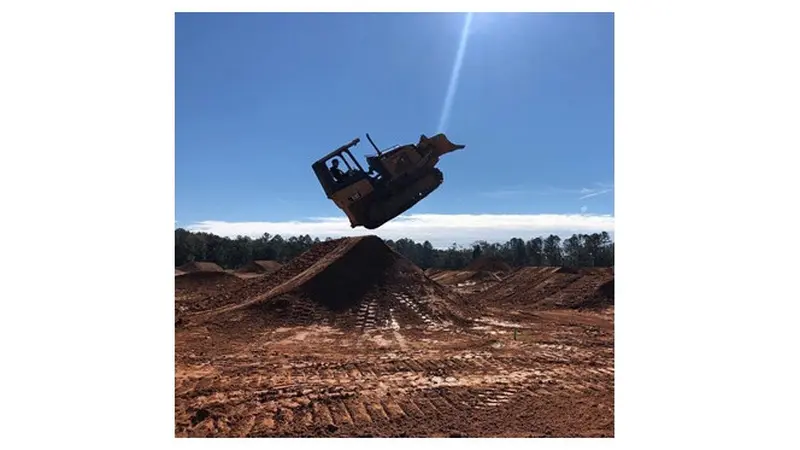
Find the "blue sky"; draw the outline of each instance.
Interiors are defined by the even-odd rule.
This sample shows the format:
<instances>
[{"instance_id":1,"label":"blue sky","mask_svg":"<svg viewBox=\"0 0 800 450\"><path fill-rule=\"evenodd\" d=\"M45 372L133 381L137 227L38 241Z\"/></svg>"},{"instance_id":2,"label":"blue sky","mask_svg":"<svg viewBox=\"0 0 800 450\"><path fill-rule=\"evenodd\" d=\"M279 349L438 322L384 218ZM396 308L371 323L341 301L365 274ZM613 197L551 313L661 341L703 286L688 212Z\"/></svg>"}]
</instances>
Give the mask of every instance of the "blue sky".
<instances>
[{"instance_id":1,"label":"blue sky","mask_svg":"<svg viewBox=\"0 0 800 450\"><path fill-rule=\"evenodd\" d=\"M421 134L432 135L441 131L467 149L444 156L439 165L446 177L443 185L400 219L372 233L387 237L398 235L438 240L507 239L511 234L529 238L549 231L564 235L574 232L613 231L614 101L613 14L506 14L247 14L177 14L175 25L176 220L179 226L226 235L272 233L325 235L358 234L365 230L350 230L344 215L323 193L309 165L320 156L358 136L363 140L354 153L362 159L371 149L363 134L368 132L380 147L415 142Z\"/></svg>"}]
</instances>

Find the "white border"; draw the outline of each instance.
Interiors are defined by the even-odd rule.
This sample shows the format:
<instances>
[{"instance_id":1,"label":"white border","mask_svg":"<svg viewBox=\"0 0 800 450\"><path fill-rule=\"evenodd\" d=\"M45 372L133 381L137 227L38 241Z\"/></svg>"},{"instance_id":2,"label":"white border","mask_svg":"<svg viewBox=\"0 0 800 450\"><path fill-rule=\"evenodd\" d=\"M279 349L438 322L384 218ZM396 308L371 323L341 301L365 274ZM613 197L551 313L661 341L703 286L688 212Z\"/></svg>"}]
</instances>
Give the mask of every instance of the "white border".
<instances>
[{"instance_id":1,"label":"white border","mask_svg":"<svg viewBox=\"0 0 800 450\"><path fill-rule=\"evenodd\" d=\"M796 359L796 299L797 242L794 219L798 110L797 25L785 2L760 2L761 8L741 2L526 1L527 10L616 12L616 203L617 307L616 436L615 440L419 441L411 445L592 446L614 445L634 448L719 447L775 448L794 439L797 372L788 365ZM185 1L177 2L9 2L0 13L2 153L0 179L3 195L3 324L4 448L29 442L97 448L148 448L152 445L216 445L219 440L173 440L172 230L174 223L173 97L174 10L262 10L264 1ZM328 9L442 10L431 1L407 1L390 8L363 2L326 2ZM514 10L521 4L497 0L490 5L459 1L451 9ZM310 444L311 440L276 441L240 440L231 445ZM368 441L332 441L327 446L376 445ZM291 2L291 10L313 9L312 2Z\"/></svg>"}]
</instances>

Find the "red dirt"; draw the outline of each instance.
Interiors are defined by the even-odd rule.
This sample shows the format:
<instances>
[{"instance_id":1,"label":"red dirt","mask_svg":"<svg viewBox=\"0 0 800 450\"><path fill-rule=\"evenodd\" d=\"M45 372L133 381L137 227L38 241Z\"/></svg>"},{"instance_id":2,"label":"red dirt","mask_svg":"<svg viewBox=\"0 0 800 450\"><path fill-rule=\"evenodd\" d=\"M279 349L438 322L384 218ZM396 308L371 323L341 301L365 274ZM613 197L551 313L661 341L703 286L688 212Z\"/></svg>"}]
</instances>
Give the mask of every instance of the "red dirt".
<instances>
[{"instance_id":1,"label":"red dirt","mask_svg":"<svg viewBox=\"0 0 800 450\"><path fill-rule=\"evenodd\" d=\"M194 302L193 310L176 328L175 433L177 437L307 437L405 436L434 437L614 437L614 360L613 305L613 280L613 269L576 270L538 267L520 269L485 292L464 297L427 277L423 271L373 236L322 242L269 276L244 281Z\"/></svg>"},{"instance_id":2,"label":"red dirt","mask_svg":"<svg viewBox=\"0 0 800 450\"><path fill-rule=\"evenodd\" d=\"M424 270L424 272L427 276L432 277L439 273L443 271L445 269L435 268L429 268Z\"/></svg>"},{"instance_id":3,"label":"red dirt","mask_svg":"<svg viewBox=\"0 0 800 450\"><path fill-rule=\"evenodd\" d=\"M338 239L320 243L297 257L267 277L251 278L235 288L205 296L187 306L186 313L198 313L236 304L251 298L268 292L273 288L301 273L342 243L346 239Z\"/></svg>"},{"instance_id":4,"label":"red dirt","mask_svg":"<svg viewBox=\"0 0 800 450\"><path fill-rule=\"evenodd\" d=\"M176 269L184 273L197 272L224 272L223 268L217 264L213 262L196 261L192 261L182 265Z\"/></svg>"},{"instance_id":5,"label":"red dirt","mask_svg":"<svg viewBox=\"0 0 800 450\"><path fill-rule=\"evenodd\" d=\"M237 273L246 273L269 274L279 270L282 266L279 262L270 260L256 260L248 263L242 267L236 270Z\"/></svg>"},{"instance_id":6,"label":"red dirt","mask_svg":"<svg viewBox=\"0 0 800 450\"><path fill-rule=\"evenodd\" d=\"M479 257L471 262L466 268L466 270L471 271L503 272L507 272L512 270L512 267L507 263L501 259L496 257Z\"/></svg>"},{"instance_id":7,"label":"red dirt","mask_svg":"<svg viewBox=\"0 0 800 450\"><path fill-rule=\"evenodd\" d=\"M418 437L612 437L614 433L614 396L613 329L575 320L576 311L569 315L515 320L516 340L510 328L490 324L459 333L411 329L346 332L320 326L265 329L257 333L235 334L211 326L176 332L175 436L258 437L355 437L359 436Z\"/></svg>"},{"instance_id":8,"label":"red dirt","mask_svg":"<svg viewBox=\"0 0 800 450\"><path fill-rule=\"evenodd\" d=\"M595 288L587 295L583 295L579 302L574 307L586 309L592 309L603 308L614 305L614 278L604 282Z\"/></svg>"},{"instance_id":9,"label":"red dirt","mask_svg":"<svg viewBox=\"0 0 800 450\"><path fill-rule=\"evenodd\" d=\"M508 274L504 272L472 271L463 271L443 270L428 276L433 280L461 294L469 295L484 291L503 280Z\"/></svg>"},{"instance_id":10,"label":"red dirt","mask_svg":"<svg viewBox=\"0 0 800 450\"><path fill-rule=\"evenodd\" d=\"M224 272L191 272L179 275L175 277L175 286L176 290L190 290L207 288L212 287L220 287L229 288L242 283L242 280L232 274Z\"/></svg>"},{"instance_id":11,"label":"red dirt","mask_svg":"<svg viewBox=\"0 0 800 450\"><path fill-rule=\"evenodd\" d=\"M224 272L191 272L175 276L175 294L176 304L175 311L177 316L181 316L184 313L192 310L194 306L203 299L211 295L216 295L233 290L245 283L245 281L232 274Z\"/></svg>"},{"instance_id":12,"label":"red dirt","mask_svg":"<svg viewBox=\"0 0 800 450\"><path fill-rule=\"evenodd\" d=\"M257 320L260 326L327 324L348 329L364 329L376 326L398 326L436 324L447 326L457 323L464 323L465 304L460 297L427 278L421 270L407 259L387 246L382 240L373 235L342 240L335 248L325 252L308 251L317 259L304 270L292 277L279 277L283 282L261 292L234 306L204 314L203 318L218 316L225 323L228 317L235 317L235 321ZM311 256L303 261L311 261Z\"/></svg>"},{"instance_id":13,"label":"red dirt","mask_svg":"<svg viewBox=\"0 0 800 450\"><path fill-rule=\"evenodd\" d=\"M487 306L523 306L527 308L549 309L556 308L577 308L598 296L597 289L606 282L613 279L613 273L604 268L592 269L579 269L548 267L526 267L518 270L502 282L475 296L470 297L468 301Z\"/></svg>"},{"instance_id":14,"label":"red dirt","mask_svg":"<svg viewBox=\"0 0 800 450\"><path fill-rule=\"evenodd\" d=\"M445 286L453 286L470 281L502 281L501 277L502 273L496 273L485 271L458 271L444 270L432 275L427 275L433 280Z\"/></svg>"}]
</instances>

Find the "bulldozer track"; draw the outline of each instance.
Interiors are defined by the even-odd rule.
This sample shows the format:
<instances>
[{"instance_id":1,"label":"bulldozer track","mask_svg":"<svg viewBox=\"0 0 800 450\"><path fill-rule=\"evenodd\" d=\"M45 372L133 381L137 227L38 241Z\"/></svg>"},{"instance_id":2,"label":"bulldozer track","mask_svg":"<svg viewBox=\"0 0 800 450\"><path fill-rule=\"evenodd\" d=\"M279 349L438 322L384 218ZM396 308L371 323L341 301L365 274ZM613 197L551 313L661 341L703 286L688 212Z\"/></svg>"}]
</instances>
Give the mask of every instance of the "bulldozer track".
<instances>
[{"instance_id":1,"label":"bulldozer track","mask_svg":"<svg viewBox=\"0 0 800 450\"><path fill-rule=\"evenodd\" d=\"M440 170L434 168L427 174L415 180L409 185L401 189L386 200L379 202L373 203L367 213L369 219L365 221L365 228L370 229L374 229L398 216L412 207L425 198L439 187L443 180L443 175Z\"/></svg>"},{"instance_id":2,"label":"bulldozer track","mask_svg":"<svg viewBox=\"0 0 800 450\"><path fill-rule=\"evenodd\" d=\"M367 302L363 302L357 313L357 325L359 329L363 331L376 328L377 321L376 314L377 304L376 300L373 299Z\"/></svg>"}]
</instances>

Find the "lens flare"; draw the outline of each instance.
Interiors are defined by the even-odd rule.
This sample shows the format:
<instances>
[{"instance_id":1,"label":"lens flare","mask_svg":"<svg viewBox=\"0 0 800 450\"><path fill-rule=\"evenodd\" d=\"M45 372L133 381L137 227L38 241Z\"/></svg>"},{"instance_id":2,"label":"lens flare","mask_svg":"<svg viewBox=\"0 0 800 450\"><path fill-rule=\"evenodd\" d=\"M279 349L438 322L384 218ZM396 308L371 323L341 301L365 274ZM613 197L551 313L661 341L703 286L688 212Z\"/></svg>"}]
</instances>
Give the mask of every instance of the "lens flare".
<instances>
[{"instance_id":1,"label":"lens flare","mask_svg":"<svg viewBox=\"0 0 800 450\"><path fill-rule=\"evenodd\" d=\"M469 34L473 13L466 13L465 20L460 39L459 44L451 74L450 80L440 118L438 128L439 132L444 133L450 114L453 102L457 88Z\"/></svg>"}]
</instances>

